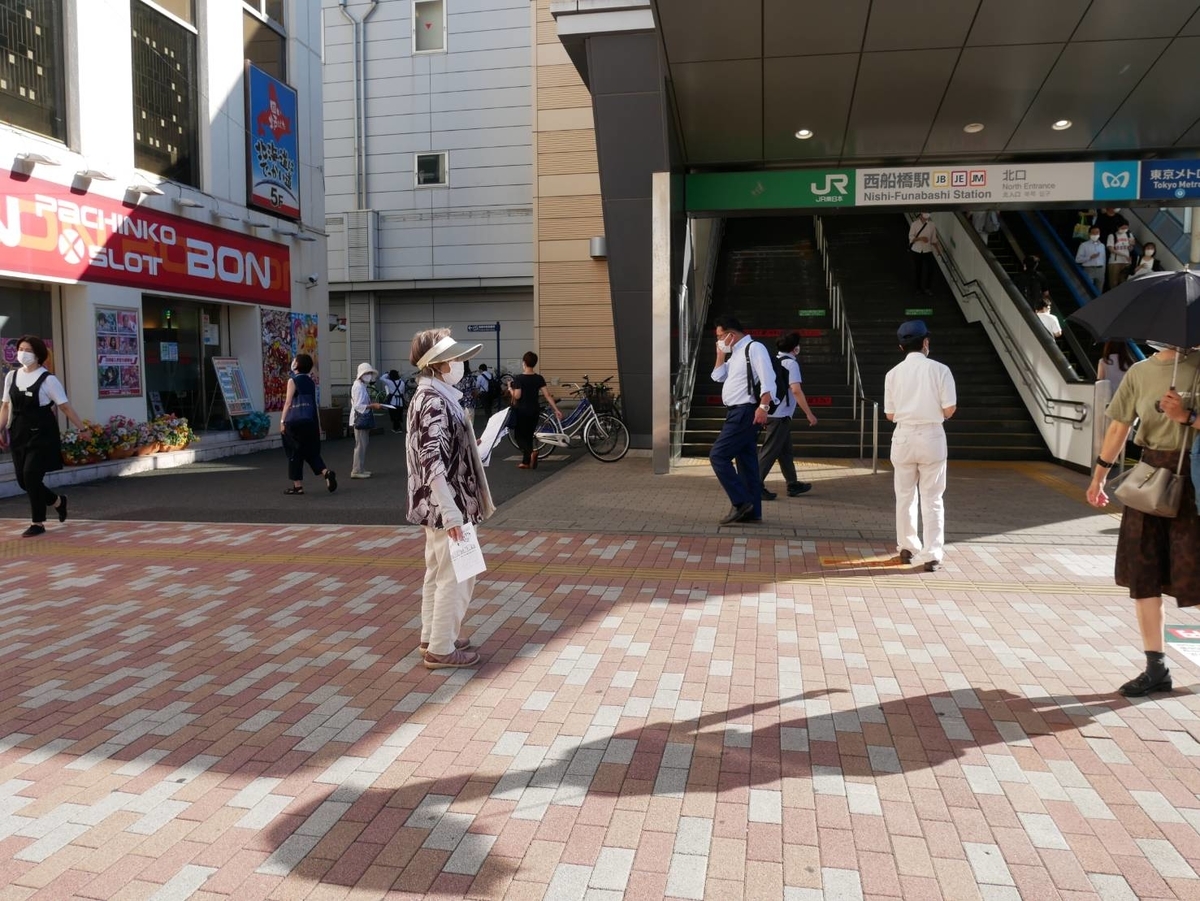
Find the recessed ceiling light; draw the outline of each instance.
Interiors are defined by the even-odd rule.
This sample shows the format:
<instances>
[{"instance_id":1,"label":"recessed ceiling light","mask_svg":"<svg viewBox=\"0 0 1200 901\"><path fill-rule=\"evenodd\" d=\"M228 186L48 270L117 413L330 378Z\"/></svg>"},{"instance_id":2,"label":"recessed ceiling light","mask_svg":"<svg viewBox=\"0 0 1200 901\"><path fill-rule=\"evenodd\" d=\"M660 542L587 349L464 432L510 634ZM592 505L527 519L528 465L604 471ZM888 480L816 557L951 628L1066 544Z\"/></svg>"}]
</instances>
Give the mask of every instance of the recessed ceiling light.
<instances>
[{"instance_id":1,"label":"recessed ceiling light","mask_svg":"<svg viewBox=\"0 0 1200 901\"><path fill-rule=\"evenodd\" d=\"M963 127L963 131L969 134L975 134L983 131L985 127L982 123L975 122L967 124Z\"/></svg>"},{"instance_id":2,"label":"recessed ceiling light","mask_svg":"<svg viewBox=\"0 0 1200 901\"><path fill-rule=\"evenodd\" d=\"M1068 119L1061 119L1054 122L1052 126L1053 130L1062 131L1068 129L1073 125L1072 121Z\"/></svg>"},{"instance_id":3,"label":"recessed ceiling light","mask_svg":"<svg viewBox=\"0 0 1200 901\"><path fill-rule=\"evenodd\" d=\"M804 140L810 139L814 134L812 130L805 128L795 131L795 136L797 139Z\"/></svg>"}]
</instances>

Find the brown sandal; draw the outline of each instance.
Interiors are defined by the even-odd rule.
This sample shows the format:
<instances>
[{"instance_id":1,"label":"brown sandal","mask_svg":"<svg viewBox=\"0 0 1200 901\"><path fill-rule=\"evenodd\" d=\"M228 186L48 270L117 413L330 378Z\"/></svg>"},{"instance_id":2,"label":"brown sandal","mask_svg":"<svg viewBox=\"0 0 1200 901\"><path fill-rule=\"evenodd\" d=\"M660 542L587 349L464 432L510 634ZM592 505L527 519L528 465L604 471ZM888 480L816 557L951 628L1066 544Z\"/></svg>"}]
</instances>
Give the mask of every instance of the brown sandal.
<instances>
[{"instance_id":1,"label":"brown sandal","mask_svg":"<svg viewBox=\"0 0 1200 901\"><path fill-rule=\"evenodd\" d=\"M460 650L469 650L473 648L470 639L459 639L454 642L455 649ZM418 653L423 655L428 652L429 642L421 642L418 647Z\"/></svg>"},{"instance_id":2,"label":"brown sandal","mask_svg":"<svg viewBox=\"0 0 1200 901\"><path fill-rule=\"evenodd\" d=\"M475 652L458 649L449 654L440 656L428 653L424 654L424 665L427 669L454 668L463 668L476 666L481 662L479 654Z\"/></svg>"}]
</instances>

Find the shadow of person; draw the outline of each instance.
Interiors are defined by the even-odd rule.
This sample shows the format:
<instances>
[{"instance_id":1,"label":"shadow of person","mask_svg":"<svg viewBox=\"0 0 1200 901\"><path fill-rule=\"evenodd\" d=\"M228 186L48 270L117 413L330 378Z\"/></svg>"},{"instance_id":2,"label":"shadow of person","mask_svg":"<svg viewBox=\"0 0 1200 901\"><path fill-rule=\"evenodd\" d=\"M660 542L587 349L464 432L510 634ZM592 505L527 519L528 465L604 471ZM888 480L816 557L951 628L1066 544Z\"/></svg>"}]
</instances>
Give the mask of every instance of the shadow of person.
<instances>
[{"instance_id":1,"label":"shadow of person","mask_svg":"<svg viewBox=\"0 0 1200 901\"><path fill-rule=\"evenodd\" d=\"M1006 745L1036 743L1039 737L1078 729L1102 713L1131 705L1117 694L1028 698L1007 691L962 689L887 700L880 703L838 704L848 689L824 688L785 698L749 703L683 721L663 720L578 742L557 742L549 747L524 746L511 758L491 754L482 765L436 778L409 778L397 787L374 785L348 794L344 786L310 799L304 807L277 818L263 836L276 850L266 864L297 878L368 888L423 892L466 889L483 896L518 872L525 845L492 846L490 836L500 836L512 821L542 821L554 806L581 808L591 798L621 799L651 795L682 798L684 792L730 796L754 787L780 788L787 779L812 780L815 792L846 795L848 779L869 784L876 778L934 768L980 750L1003 753ZM385 810L392 812L393 832L348 845L361 864L348 869L312 835L335 828L330 819L364 826ZM477 877L453 873L458 844L476 842L486 859ZM354 871L366 870L366 881L343 881ZM388 865L367 869L360 861L378 858Z\"/></svg>"}]
</instances>

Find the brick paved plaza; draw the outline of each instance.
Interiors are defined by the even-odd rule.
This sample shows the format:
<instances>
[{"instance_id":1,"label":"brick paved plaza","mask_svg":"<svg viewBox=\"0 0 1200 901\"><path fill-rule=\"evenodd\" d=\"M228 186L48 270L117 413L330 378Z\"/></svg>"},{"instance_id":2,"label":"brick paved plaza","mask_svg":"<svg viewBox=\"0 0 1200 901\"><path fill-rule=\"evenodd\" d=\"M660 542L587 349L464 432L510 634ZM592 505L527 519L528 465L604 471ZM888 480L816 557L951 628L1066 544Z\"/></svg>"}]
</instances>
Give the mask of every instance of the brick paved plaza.
<instances>
[{"instance_id":1,"label":"brick paved plaza","mask_svg":"<svg viewBox=\"0 0 1200 901\"><path fill-rule=\"evenodd\" d=\"M32 542L18 539L21 522L0 522L0 899L446 898L517 899L896 899L1119 901L1200 898L1200 669L1171 650L1176 693L1131 703L1113 689L1140 668L1132 606L1110 579L1117 518L1082 503L1083 477L1049 465L953 465L947 498L950 547L943 571L919 575L892 560L890 476L833 463L806 468L812 494L766 505L764 526L717 530L722 497L702 465L656 480L643 459L611 466L581 461L514 499L483 532L491 570L480 581L468 625L487 662L476 671L426 672L415 653L423 539L410 527L71 522ZM1196 611L1170 611L1167 622L1200 625Z\"/></svg>"}]
</instances>

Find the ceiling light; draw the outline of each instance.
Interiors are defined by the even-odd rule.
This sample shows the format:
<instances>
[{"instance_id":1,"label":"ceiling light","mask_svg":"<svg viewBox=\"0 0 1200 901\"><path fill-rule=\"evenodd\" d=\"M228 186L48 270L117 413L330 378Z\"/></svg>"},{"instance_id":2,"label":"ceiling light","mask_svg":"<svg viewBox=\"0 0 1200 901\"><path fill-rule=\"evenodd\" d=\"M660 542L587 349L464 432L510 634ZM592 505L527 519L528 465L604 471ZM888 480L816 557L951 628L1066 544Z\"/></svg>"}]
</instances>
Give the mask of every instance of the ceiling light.
<instances>
[{"instance_id":1,"label":"ceiling light","mask_svg":"<svg viewBox=\"0 0 1200 901\"><path fill-rule=\"evenodd\" d=\"M164 192L159 188L153 185L146 183L136 183L128 186L127 190L131 193L142 195L163 195Z\"/></svg>"},{"instance_id":2,"label":"ceiling light","mask_svg":"<svg viewBox=\"0 0 1200 901\"><path fill-rule=\"evenodd\" d=\"M1072 127L1072 121L1068 119L1061 119L1053 122L1052 128L1057 131L1063 131Z\"/></svg>"},{"instance_id":3,"label":"ceiling light","mask_svg":"<svg viewBox=\"0 0 1200 901\"><path fill-rule=\"evenodd\" d=\"M177 198L173 198L173 203L178 206L192 208L201 208L205 205L193 199L184 197L179 197Z\"/></svg>"},{"instance_id":4,"label":"ceiling light","mask_svg":"<svg viewBox=\"0 0 1200 901\"><path fill-rule=\"evenodd\" d=\"M38 164L52 166L60 165L58 160L40 153L28 152L25 152L16 154L16 159L21 162L32 164Z\"/></svg>"},{"instance_id":5,"label":"ceiling light","mask_svg":"<svg viewBox=\"0 0 1200 901\"><path fill-rule=\"evenodd\" d=\"M795 136L797 139L804 140L810 139L814 134L812 130L806 128L802 128L795 132Z\"/></svg>"},{"instance_id":6,"label":"ceiling light","mask_svg":"<svg viewBox=\"0 0 1200 901\"><path fill-rule=\"evenodd\" d=\"M985 127L982 123L975 122L967 124L963 128L964 133L975 134L983 131Z\"/></svg>"},{"instance_id":7,"label":"ceiling light","mask_svg":"<svg viewBox=\"0 0 1200 901\"><path fill-rule=\"evenodd\" d=\"M75 174L80 178L90 180L112 181L115 180L113 176L101 170L89 168L88 169L80 170Z\"/></svg>"},{"instance_id":8,"label":"ceiling light","mask_svg":"<svg viewBox=\"0 0 1200 901\"><path fill-rule=\"evenodd\" d=\"M234 221L241 221L242 217L238 214L220 211L218 209L217 213L218 217L222 219Z\"/></svg>"}]
</instances>

